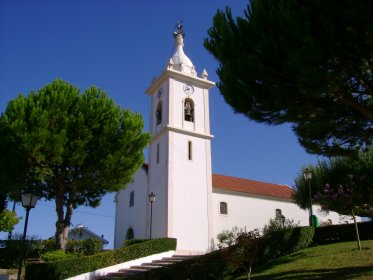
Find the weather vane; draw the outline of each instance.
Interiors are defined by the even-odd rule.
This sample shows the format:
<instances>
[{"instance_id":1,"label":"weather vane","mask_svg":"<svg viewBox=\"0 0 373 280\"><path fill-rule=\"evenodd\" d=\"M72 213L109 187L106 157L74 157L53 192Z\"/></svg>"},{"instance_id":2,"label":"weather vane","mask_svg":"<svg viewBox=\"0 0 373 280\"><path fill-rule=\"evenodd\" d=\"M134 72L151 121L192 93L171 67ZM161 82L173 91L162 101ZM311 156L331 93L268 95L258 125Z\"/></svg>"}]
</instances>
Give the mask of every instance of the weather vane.
<instances>
[{"instance_id":1,"label":"weather vane","mask_svg":"<svg viewBox=\"0 0 373 280\"><path fill-rule=\"evenodd\" d=\"M173 33L174 37L175 37L180 34L181 35L184 37L185 34L182 29L183 25L182 27L182 20L178 20L176 25L175 26L177 29L177 31Z\"/></svg>"}]
</instances>

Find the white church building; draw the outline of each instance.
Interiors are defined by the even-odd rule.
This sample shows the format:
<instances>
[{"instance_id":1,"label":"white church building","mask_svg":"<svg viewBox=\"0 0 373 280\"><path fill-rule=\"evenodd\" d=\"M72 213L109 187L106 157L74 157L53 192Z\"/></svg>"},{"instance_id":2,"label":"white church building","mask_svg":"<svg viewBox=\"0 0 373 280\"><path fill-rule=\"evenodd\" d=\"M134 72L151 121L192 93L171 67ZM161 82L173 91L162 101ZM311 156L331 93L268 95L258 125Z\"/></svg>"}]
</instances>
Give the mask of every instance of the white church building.
<instances>
[{"instance_id":1,"label":"white church building","mask_svg":"<svg viewBox=\"0 0 373 280\"><path fill-rule=\"evenodd\" d=\"M211 141L213 137L210 131L209 104L209 90L216 84L209 80L205 69L199 77L193 64L183 51L184 35L180 23L174 35L176 45L174 53L166 67L158 78L154 80L146 92L151 101L151 111L150 130L152 137L149 149L148 164L144 164L136 173L132 183L116 194L115 200L116 206L114 248L122 247L126 239L138 239L164 237L172 237L177 239L177 250L192 253L203 253L216 249L218 233L236 226L250 229L261 228L277 215L282 215L299 223L303 226L309 223L308 212L299 208L292 199L293 189L287 186L216 174L212 174L211 157ZM312 209L320 222L336 224L350 222L350 219L333 212L326 214L320 211L320 206L314 205ZM149 194L155 194L155 201L150 203Z\"/></svg>"}]
</instances>

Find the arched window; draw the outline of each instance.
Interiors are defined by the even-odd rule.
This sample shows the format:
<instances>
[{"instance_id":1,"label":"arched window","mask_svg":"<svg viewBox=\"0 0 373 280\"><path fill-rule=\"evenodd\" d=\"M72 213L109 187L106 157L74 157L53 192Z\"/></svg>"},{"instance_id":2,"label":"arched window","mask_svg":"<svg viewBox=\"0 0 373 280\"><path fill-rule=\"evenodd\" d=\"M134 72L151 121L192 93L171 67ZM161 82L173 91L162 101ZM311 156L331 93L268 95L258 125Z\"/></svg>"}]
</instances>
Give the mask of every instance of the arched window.
<instances>
[{"instance_id":1,"label":"arched window","mask_svg":"<svg viewBox=\"0 0 373 280\"><path fill-rule=\"evenodd\" d=\"M186 98L184 102L184 117L185 121L194 122L194 103L192 99L188 98Z\"/></svg>"},{"instance_id":2,"label":"arched window","mask_svg":"<svg viewBox=\"0 0 373 280\"><path fill-rule=\"evenodd\" d=\"M130 194L130 199L129 204L130 208L132 206L134 206L134 191L131 191Z\"/></svg>"},{"instance_id":3,"label":"arched window","mask_svg":"<svg viewBox=\"0 0 373 280\"><path fill-rule=\"evenodd\" d=\"M134 233L132 228L130 228L132 227L128 228L126 235L126 240L134 239Z\"/></svg>"},{"instance_id":4,"label":"arched window","mask_svg":"<svg viewBox=\"0 0 373 280\"><path fill-rule=\"evenodd\" d=\"M157 106L156 113L156 123L157 125L161 124L162 120L162 103L160 100Z\"/></svg>"},{"instance_id":5,"label":"arched window","mask_svg":"<svg viewBox=\"0 0 373 280\"><path fill-rule=\"evenodd\" d=\"M227 214L228 210L227 207L227 203L225 202L220 202L220 214Z\"/></svg>"}]
</instances>

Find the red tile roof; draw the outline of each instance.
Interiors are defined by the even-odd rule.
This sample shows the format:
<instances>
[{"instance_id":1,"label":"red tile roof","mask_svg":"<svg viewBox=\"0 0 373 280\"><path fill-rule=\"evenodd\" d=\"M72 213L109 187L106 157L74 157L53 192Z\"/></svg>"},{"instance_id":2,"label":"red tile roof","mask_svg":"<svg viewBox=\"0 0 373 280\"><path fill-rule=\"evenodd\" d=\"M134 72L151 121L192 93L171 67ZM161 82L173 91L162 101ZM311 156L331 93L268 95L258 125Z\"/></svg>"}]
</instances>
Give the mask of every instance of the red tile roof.
<instances>
[{"instance_id":1,"label":"red tile roof","mask_svg":"<svg viewBox=\"0 0 373 280\"><path fill-rule=\"evenodd\" d=\"M263 182L247 179L228 176L216 174L212 174L212 182L213 188L248 193L260 195L288 199L292 199L293 189L286 185L282 185L270 183Z\"/></svg>"}]
</instances>

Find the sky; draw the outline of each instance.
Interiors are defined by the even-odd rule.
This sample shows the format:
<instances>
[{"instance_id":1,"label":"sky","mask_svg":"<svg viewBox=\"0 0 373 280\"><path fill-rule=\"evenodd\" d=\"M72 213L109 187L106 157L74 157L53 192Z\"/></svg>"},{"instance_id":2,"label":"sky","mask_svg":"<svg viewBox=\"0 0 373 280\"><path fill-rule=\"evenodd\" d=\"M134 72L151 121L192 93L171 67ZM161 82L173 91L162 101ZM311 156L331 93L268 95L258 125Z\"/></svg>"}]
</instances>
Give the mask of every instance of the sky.
<instances>
[{"instance_id":1,"label":"sky","mask_svg":"<svg viewBox=\"0 0 373 280\"><path fill-rule=\"evenodd\" d=\"M106 91L116 104L143 115L146 131L149 127L150 98L144 93L154 77L160 75L173 53L174 47L173 33L178 20L182 20L185 34L184 51L191 60L199 73L205 68L209 74L208 79L219 83L216 71L220 63L203 47L203 40L208 36L207 31L213 24L213 17L218 9L224 10L226 6L231 7L233 16L243 16L243 12L248 4L248 0L179 1L161 0L157 1L141 0L134 1L128 0L32 0L0 0L0 112L4 112L7 103L21 93L26 95L43 87L58 77L67 81L83 90L94 85ZM298 142L289 125L271 126L256 123L234 112L230 106L226 104L217 87L210 90L210 111L211 131L214 136L212 143L212 167L214 173L294 186L294 180L303 165L317 162L318 157L314 155L307 154ZM112 248L114 237L114 225L115 213L114 194L109 194L103 198L101 205L94 209L82 206L76 209L72 218L72 226L82 224L94 232L105 237L110 243L107 248ZM35 209L31 210L27 234L39 238L47 238L54 236L56 216L53 201L39 200ZM16 227L14 232L23 233L24 218ZM25 216L24 208L17 204L16 209L18 216ZM5 238L6 234L2 233L0 238Z\"/></svg>"}]
</instances>

